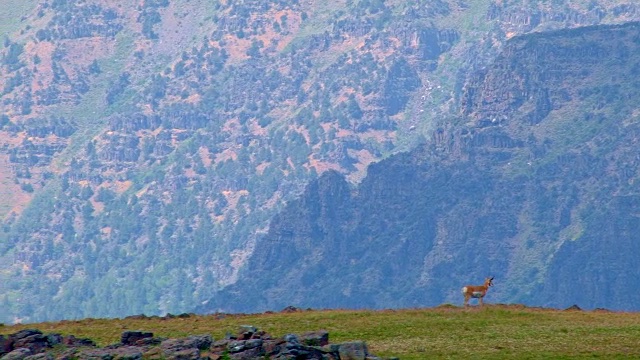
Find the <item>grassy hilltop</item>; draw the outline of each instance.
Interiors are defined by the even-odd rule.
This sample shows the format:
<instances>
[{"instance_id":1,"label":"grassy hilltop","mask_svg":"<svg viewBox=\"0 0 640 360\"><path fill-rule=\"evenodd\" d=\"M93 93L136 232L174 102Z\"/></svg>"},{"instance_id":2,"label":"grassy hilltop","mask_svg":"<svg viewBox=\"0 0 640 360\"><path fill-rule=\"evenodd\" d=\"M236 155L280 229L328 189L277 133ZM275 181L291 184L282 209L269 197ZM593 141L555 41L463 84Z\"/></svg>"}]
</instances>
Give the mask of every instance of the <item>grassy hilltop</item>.
<instances>
[{"instance_id":1,"label":"grassy hilltop","mask_svg":"<svg viewBox=\"0 0 640 360\"><path fill-rule=\"evenodd\" d=\"M472 358L477 359L596 358L617 359L628 358L640 355L640 313L622 313L603 310L589 311L530 308L519 305L487 305L483 308L473 307L466 309L450 305L445 305L433 308L373 311L315 310L286 313L272 313L240 315L215 315L160 318L91 319L7 326L0 328L0 334L7 334L28 328L36 328L46 333L52 332L91 338L100 346L118 342L124 330L141 330L154 332L155 336L182 337L192 334L210 334L216 339L222 339L227 332L235 332L240 325L250 324L275 336L322 329L329 331L331 342L358 340L366 341L370 351L378 356L396 356L403 360L420 359Z\"/></svg>"}]
</instances>

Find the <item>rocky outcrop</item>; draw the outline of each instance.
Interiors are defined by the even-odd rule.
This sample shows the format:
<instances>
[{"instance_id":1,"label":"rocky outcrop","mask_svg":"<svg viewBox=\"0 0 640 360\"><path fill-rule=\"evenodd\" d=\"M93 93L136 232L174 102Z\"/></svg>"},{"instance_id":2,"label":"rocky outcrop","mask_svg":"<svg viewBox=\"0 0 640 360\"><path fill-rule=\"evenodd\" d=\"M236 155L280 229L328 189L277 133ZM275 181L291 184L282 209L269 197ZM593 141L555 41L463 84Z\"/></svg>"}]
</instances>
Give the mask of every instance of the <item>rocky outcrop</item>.
<instances>
[{"instance_id":1,"label":"rocky outcrop","mask_svg":"<svg viewBox=\"0 0 640 360\"><path fill-rule=\"evenodd\" d=\"M637 45L634 40L640 27L640 23L629 23L621 26L595 26L578 29L528 35L510 39L492 66L470 76L464 88L460 101L463 114L476 122L477 126L504 126L514 122L520 122L527 126L541 123L551 112L580 101L593 105L596 110L601 109L616 98L624 95L615 90L625 86L625 79L613 77L604 81L602 77L608 74L625 73L630 76L635 73L633 55Z\"/></svg>"},{"instance_id":2,"label":"rocky outcrop","mask_svg":"<svg viewBox=\"0 0 640 360\"><path fill-rule=\"evenodd\" d=\"M73 336L63 336L59 334L43 334L40 330L34 329L25 329L6 336L0 335L0 359L23 359L34 356L52 349L55 346L63 346L72 349L91 348L95 348L95 343L89 339L79 339Z\"/></svg>"},{"instance_id":3,"label":"rocky outcrop","mask_svg":"<svg viewBox=\"0 0 640 360\"><path fill-rule=\"evenodd\" d=\"M153 333L141 331L126 331L122 333L121 342L100 348L90 339L78 339L73 336L63 336L59 334L45 334L35 329L23 330L5 337L0 334L0 360L30 359L84 360L95 359L122 360L153 359L210 360L294 359L301 360L309 359L326 360L383 360L368 352L367 343L356 341L330 345L328 332L323 330L305 333L300 335L290 334L278 338L274 338L253 326L243 325L236 335L229 335L224 339L216 341L209 335L193 335L183 338L167 338L155 337Z\"/></svg>"}]
</instances>

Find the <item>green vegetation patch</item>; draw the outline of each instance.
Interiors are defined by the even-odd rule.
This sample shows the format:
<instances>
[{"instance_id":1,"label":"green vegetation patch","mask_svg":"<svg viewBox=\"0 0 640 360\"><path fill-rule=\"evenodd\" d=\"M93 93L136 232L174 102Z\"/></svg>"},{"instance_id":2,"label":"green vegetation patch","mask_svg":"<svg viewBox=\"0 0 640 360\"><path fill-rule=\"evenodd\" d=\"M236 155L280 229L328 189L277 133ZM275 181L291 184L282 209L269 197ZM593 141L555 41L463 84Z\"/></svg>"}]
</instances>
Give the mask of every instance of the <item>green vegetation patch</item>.
<instances>
[{"instance_id":1,"label":"green vegetation patch","mask_svg":"<svg viewBox=\"0 0 640 360\"><path fill-rule=\"evenodd\" d=\"M37 5L37 1L33 0L3 0L0 7L0 36L4 37L19 30L22 19L25 16Z\"/></svg>"},{"instance_id":2,"label":"green vegetation patch","mask_svg":"<svg viewBox=\"0 0 640 360\"><path fill-rule=\"evenodd\" d=\"M152 331L156 336L181 337L196 334L210 334L216 339L222 339L227 332L236 332L239 326L250 324L275 336L323 329L329 331L331 343L358 340L366 341L371 352L379 356L396 356L404 360L458 358L490 359L571 358L623 358L640 353L640 314L599 311L584 311L529 308L519 305L487 305L482 308L477 307L463 308L452 306L442 306L437 308L372 311L357 311L337 310L241 315L216 314L203 316L130 318L122 319L88 319L75 321L7 326L0 328L0 334L9 334L25 328L37 328L45 332L53 332L91 338L101 346L118 342L123 331L128 330Z\"/></svg>"}]
</instances>

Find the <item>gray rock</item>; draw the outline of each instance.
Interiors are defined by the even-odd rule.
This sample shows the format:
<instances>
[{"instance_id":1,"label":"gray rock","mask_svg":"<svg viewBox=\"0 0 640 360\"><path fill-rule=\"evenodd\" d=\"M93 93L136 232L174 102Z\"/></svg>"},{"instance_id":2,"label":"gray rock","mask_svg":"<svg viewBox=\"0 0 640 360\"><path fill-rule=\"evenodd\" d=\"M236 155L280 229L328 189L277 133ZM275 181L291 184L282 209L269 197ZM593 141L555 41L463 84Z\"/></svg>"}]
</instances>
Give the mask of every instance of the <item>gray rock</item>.
<instances>
[{"instance_id":1,"label":"gray rock","mask_svg":"<svg viewBox=\"0 0 640 360\"><path fill-rule=\"evenodd\" d=\"M240 333L256 333L258 330L255 326L249 325L241 325L240 328Z\"/></svg>"},{"instance_id":2,"label":"gray rock","mask_svg":"<svg viewBox=\"0 0 640 360\"><path fill-rule=\"evenodd\" d=\"M166 359L185 360L196 359L200 359L200 351L199 346L203 346L208 343L210 345L212 341L211 336L196 337L191 338L175 339L169 339L162 342L160 346Z\"/></svg>"},{"instance_id":3,"label":"gray rock","mask_svg":"<svg viewBox=\"0 0 640 360\"><path fill-rule=\"evenodd\" d=\"M234 340L229 340L225 339L223 340L219 340L212 343L210 347L212 351L222 351L228 348L228 344Z\"/></svg>"},{"instance_id":4,"label":"gray rock","mask_svg":"<svg viewBox=\"0 0 640 360\"><path fill-rule=\"evenodd\" d=\"M80 351L75 353L75 359L80 360L112 360L116 357L110 352L113 350L107 349L84 349Z\"/></svg>"},{"instance_id":5,"label":"gray rock","mask_svg":"<svg viewBox=\"0 0 640 360\"><path fill-rule=\"evenodd\" d=\"M227 346L227 350L231 353L238 353L247 351L253 349L258 348L262 348L263 340L259 339L251 339L249 340L237 340L229 342Z\"/></svg>"},{"instance_id":6,"label":"gray rock","mask_svg":"<svg viewBox=\"0 0 640 360\"><path fill-rule=\"evenodd\" d=\"M63 336L59 334L55 333L51 333L53 334L46 334L47 340L50 346L54 346L62 343L63 339Z\"/></svg>"},{"instance_id":7,"label":"gray rock","mask_svg":"<svg viewBox=\"0 0 640 360\"><path fill-rule=\"evenodd\" d=\"M284 336L284 340L289 344L299 345L300 343L298 336L294 334L288 334Z\"/></svg>"},{"instance_id":8,"label":"gray rock","mask_svg":"<svg viewBox=\"0 0 640 360\"><path fill-rule=\"evenodd\" d=\"M27 332L20 334L20 337L16 337L13 343L13 349L26 348L30 349L32 353L39 353L44 349L52 347L49 342L49 338L38 331L34 331L30 334Z\"/></svg>"},{"instance_id":9,"label":"gray rock","mask_svg":"<svg viewBox=\"0 0 640 360\"><path fill-rule=\"evenodd\" d=\"M260 347L263 345L263 340L261 339L250 339L252 340L247 340L245 344L246 348L249 349Z\"/></svg>"},{"instance_id":10,"label":"gray rock","mask_svg":"<svg viewBox=\"0 0 640 360\"><path fill-rule=\"evenodd\" d=\"M67 355L65 359L92 360L143 360L143 351L141 348L133 346L125 346L123 347L108 349L103 348L101 349L88 349L79 351L72 355Z\"/></svg>"},{"instance_id":11,"label":"gray rock","mask_svg":"<svg viewBox=\"0 0 640 360\"><path fill-rule=\"evenodd\" d=\"M39 330L35 329L25 329L17 332L9 336L15 341L18 340L35 335L40 335L44 334Z\"/></svg>"},{"instance_id":12,"label":"gray rock","mask_svg":"<svg viewBox=\"0 0 640 360\"><path fill-rule=\"evenodd\" d=\"M166 358L166 359L171 360L199 360L201 359L200 355L200 351L196 348L189 348L191 349L186 349L170 353L165 352Z\"/></svg>"},{"instance_id":13,"label":"gray rock","mask_svg":"<svg viewBox=\"0 0 640 360\"><path fill-rule=\"evenodd\" d=\"M152 337L150 338L144 338L137 341L136 341L135 345L138 346L153 346L161 344L163 340L164 341L168 339L167 338L157 337Z\"/></svg>"},{"instance_id":14,"label":"gray rock","mask_svg":"<svg viewBox=\"0 0 640 360\"><path fill-rule=\"evenodd\" d=\"M12 351L13 349L13 341L10 339L2 335L0 335L0 356L2 356Z\"/></svg>"},{"instance_id":15,"label":"gray rock","mask_svg":"<svg viewBox=\"0 0 640 360\"><path fill-rule=\"evenodd\" d=\"M100 348L96 347L94 342L88 339L77 339L72 336L62 336L58 334L44 334L37 330L28 329L8 336L0 336L0 349L6 349L5 353L0 353L0 360L146 360L209 360L211 355L215 360L225 356L232 360L252 360L266 358L284 360L383 360L368 354L366 344L360 341L337 344L329 344L329 334L324 330L306 333L302 335L288 334L281 338L273 339L263 331L251 326L245 326L239 339L215 341L210 335L192 335L185 338L170 339L154 338L152 333L140 331L125 331L121 338L122 342ZM52 351L53 345L58 345L62 348ZM201 350L207 351L206 355L201 355Z\"/></svg>"},{"instance_id":16,"label":"gray rock","mask_svg":"<svg viewBox=\"0 0 640 360\"><path fill-rule=\"evenodd\" d=\"M329 333L324 330L319 330L321 331L309 332L305 333L300 336L300 342L305 345L310 346L324 346L329 344Z\"/></svg>"},{"instance_id":17,"label":"gray rock","mask_svg":"<svg viewBox=\"0 0 640 360\"><path fill-rule=\"evenodd\" d=\"M265 354L264 350L260 347L254 347L256 348L249 349L245 349L245 351L239 353L229 354L229 357L233 360L248 360L261 359L263 358Z\"/></svg>"},{"instance_id":18,"label":"gray rock","mask_svg":"<svg viewBox=\"0 0 640 360\"><path fill-rule=\"evenodd\" d=\"M296 359L317 360L322 360L328 358L328 354L327 354L318 348L311 347L300 345L288 349L281 354L288 356L292 356Z\"/></svg>"},{"instance_id":19,"label":"gray rock","mask_svg":"<svg viewBox=\"0 0 640 360\"><path fill-rule=\"evenodd\" d=\"M263 343L263 348L265 351L265 355L272 356L277 354L281 352L284 347L283 345L286 344L283 339L277 339L275 340L268 340Z\"/></svg>"},{"instance_id":20,"label":"gray rock","mask_svg":"<svg viewBox=\"0 0 640 360\"><path fill-rule=\"evenodd\" d=\"M121 360L141 360L143 357L143 352L141 348L132 346L126 346L128 347L123 347L115 350L111 353L114 355L114 359Z\"/></svg>"},{"instance_id":21,"label":"gray rock","mask_svg":"<svg viewBox=\"0 0 640 360\"><path fill-rule=\"evenodd\" d=\"M236 341L232 341L227 344L227 348L230 353L237 353L242 352L247 349L246 348L246 340L234 340Z\"/></svg>"},{"instance_id":22,"label":"gray rock","mask_svg":"<svg viewBox=\"0 0 640 360\"><path fill-rule=\"evenodd\" d=\"M79 350L76 348L72 348L64 351L57 356L57 360L72 360L77 359L76 353L77 354Z\"/></svg>"},{"instance_id":23,"label":"gray rock","mask_svg":"<svg viewBox=\"0 0 640 360\"><path fill-rule=\"evenodd\" d=\"M23 360L55 360L55 358L52 354L46 353L41 353L34 355L28 356Z\"/></svg>"},{"instance_id":24,"label":"gray rock","mask_svg":"<svg viewBox=\"0 0 640 360\"><path fill-rule=\"evenodd\" d=\"M0 360L24 360L27 356L32 355L32 351L30 349L26 348L20 348L14 350L3 356Z\"/></svg>"},{"instance_id":25,"label":"gray rock","mask_svg":"<svg viewBox=\"0 0 640 360\"><path fill-rule=\"evenodd\" d=\"M188 336L185 340L185 344L190 344L192 348L193 347L197 348L201 350L205 350L210 348L214 341L214 339L209 335L190 335L192 336Z\"/></svg>"},{"instance_id":26,"label":"gray rock","mask_svg":"<svg viewBox=\"0 0 640 360\"><path fill-rule=\"evenodd\" d=\"M72 347L94 347L96 346L95 342L89 339L85 338L76 338L75 336L72 335L63 337L62 342L64 345Z\"/></svg>"},{"instance_id":27,"label":"gray rock","mask_svg":"<svg viewBox=\"0 0 640 360\"><path fill-rule=\"evenodd\" d=\"M137 331L126 331L122 333L121 338L121 343L125 345L135 345L137 341L147 338L151 338L153 337L153 333L149 332Z\"/></svg>"},{"instance_id":28,"label":"gray rock","mask_svg":"<svg viewBox=\"0 0 640 360\"><path fill-rule=\"evenodd\" d=\"M368 355L367 347L365 343L361 341L356 341L352 342L348 342L339 344L338 352L341 360L365 360Z\"/></svg>"}]
</instances>

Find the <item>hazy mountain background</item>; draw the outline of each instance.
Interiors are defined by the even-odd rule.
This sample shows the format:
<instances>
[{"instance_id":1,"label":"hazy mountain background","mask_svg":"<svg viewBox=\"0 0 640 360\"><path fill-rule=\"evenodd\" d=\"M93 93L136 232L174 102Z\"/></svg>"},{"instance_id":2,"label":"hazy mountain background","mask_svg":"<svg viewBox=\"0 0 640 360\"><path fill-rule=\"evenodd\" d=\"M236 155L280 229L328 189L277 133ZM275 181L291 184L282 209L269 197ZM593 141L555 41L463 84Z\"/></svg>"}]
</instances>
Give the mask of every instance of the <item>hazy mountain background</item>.
<instances>
[{"instance_id":1,"label":"hazy mountain background","mask_svg":"<svg viewBox=\"0 0 640 360\"><path fill-rule=\"evenodd\" d=\"M10 322L192 311L256 311L286 305L325 307L377 307L433 305L445 301L456 302L461 283L481 281L489 272L497 278L492 300L561 306L567 303L637 310L639 277L633 258L638 252L638 152L638 59L640 6L624 1L571 1L546 3L514 1L241 1L146 0L138 3L107 1L7 1L0 12L0 218L0 321Z\"/></svg>"},{"instance_id":2,"label":"hazy mountain background","mask_svg":"<svg viewBox=\"0 0 640 360\"><path fill-rule=\"evenodd\" d=\"M301 198L291 202L272 221L268 234L257 242L255 251L239 281L200 307L201 311L250 311L282 308L290 303L319 307L381 308L429 306L461 302L460 285L471 276L480 284L484 274L496 276L496 284L489 296L492 301L517 302L535 306L571 307L574 303L584 308L638 310L640 277L636 259L640 249L640 196L637 192L640 124L635 106L640 98L640 83L635 80L640 64L639 23L616 27L601 26L528 35L509 40L491 65L469 78L460 96L462 118L438 126L428 141L409 152L390 157L369 167L368 174L354 190L343 176L330 170L309 185Z\"/></svg>"}]
</instances>

